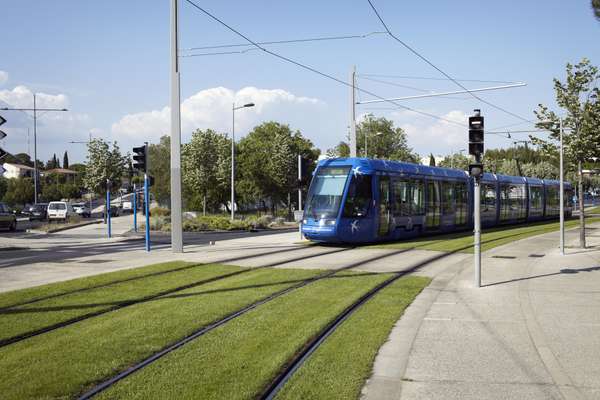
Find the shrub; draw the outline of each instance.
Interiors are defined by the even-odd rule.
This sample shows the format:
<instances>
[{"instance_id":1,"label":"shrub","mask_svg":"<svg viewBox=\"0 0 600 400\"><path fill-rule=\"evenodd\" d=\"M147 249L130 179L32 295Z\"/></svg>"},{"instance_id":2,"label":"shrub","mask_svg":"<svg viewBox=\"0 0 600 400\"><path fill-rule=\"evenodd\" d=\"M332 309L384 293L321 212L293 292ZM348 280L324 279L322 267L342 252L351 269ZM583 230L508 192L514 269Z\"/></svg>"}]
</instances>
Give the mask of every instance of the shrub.
<instances>
[{"instance_id":1,"label":"shrub","mask_svg":"<svg viewBox=\"0 0 600 400\"><path fill-rule=\"evenodd\" d=\"M151 216L164 217L169 217L170 215L170 211L168 208L158 207L154 207L156 208L152 208L150 211Z\"/></svg>"}]
</instances>

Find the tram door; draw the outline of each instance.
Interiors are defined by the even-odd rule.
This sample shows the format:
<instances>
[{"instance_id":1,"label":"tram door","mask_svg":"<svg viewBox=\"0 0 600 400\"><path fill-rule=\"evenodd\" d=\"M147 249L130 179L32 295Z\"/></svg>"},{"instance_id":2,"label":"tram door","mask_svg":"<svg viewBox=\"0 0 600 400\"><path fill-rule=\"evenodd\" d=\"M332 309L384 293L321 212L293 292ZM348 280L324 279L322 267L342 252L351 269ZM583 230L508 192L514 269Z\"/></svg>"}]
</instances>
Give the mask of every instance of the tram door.
<instances>
[{"instance_id":1,"label":"tram door","mask_svg":"<svg viewBox=\"0 0 600 400\"><path fill-rule=\"evenodd\" d=\"M440 191L439 182L435 181L428 181L427 184L426 216L426 229L430 230L434 230L439 229L440 225L440 216L441 212L440 207Z\"/></svg>"},{"instance_id":2,"label":"tram door","mask_svg":"<svg viewBox=\"0 0 600 400\"><path fill-rule=\"evenodd\" d=\"M379 223L378 234L380 237L387 236L390 229L391 209L390 186L390 178L387 176L380 176L379 179Z\"/></svg>"}]
</instances>

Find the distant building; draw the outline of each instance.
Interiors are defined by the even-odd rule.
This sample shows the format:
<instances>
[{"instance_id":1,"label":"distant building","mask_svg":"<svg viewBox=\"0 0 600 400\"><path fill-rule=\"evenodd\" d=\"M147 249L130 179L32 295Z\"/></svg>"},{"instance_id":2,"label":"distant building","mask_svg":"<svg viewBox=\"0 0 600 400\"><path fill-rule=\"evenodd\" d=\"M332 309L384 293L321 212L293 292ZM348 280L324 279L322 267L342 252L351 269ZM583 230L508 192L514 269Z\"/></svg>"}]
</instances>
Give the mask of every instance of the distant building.
<instances>
[{"instance_id":1,"label":"distant building","mask_svg":"<svg viewBox=\"0 0 600 400\"><path fill-rule=\"evenodd\" d=\"M4 163L2 166L5 171L2 177L10 179L22 177L32 177L33 175L34 168L26 165L10 163Z\"/></svg>"},{"instance_id":2,"label":"distant building","mask_svg":"<svg viewBox=\"0 0 600 400\"><path fill-rule=\"evenodd\" d=\"M51 174L65 175L69 176L73 176L78 174L78 172L73 170L61 168L56 168L54 169L46 170L41 172L40 175L43 176Z\"/></svg>"}]
</instances>

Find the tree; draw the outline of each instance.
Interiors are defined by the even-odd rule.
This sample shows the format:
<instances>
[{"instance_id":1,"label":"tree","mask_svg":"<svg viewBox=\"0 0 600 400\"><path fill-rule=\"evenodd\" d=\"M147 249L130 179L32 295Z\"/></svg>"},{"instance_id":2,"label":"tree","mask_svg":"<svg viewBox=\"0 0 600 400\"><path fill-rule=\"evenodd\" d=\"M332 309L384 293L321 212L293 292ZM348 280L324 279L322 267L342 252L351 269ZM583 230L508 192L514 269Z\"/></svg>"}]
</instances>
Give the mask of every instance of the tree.
<instances>
[{"instance_id":1,"label":"tree","mask_svg":"<svg viewBox=\"0 0 600 400\"><path fill-rule=\"evenodd\" d=\"M4 202L12 206L17 205L23 205L29 203L33 201L34 193L33 182L32 178L16 178L14 179L8 179L6 191L3 198Z\"/></svg>"},{"instance_id":2,"label":"tree","mask_svg":"<svg viewBox=\"0 0 600 400\"><path fill-rule=\"evenodd\" d=\"M116 142L112 142L112 150L107 142L100 138L96 138L88 142L88 146L87 162L83 181L86 188L91 191L97 194L101 194L106 188L106 180L109 179L112 185L113 190L118 189L121 183L121 179L125 172L129 154L123 156Z\"/></svg>"},{"instance_id":3,"label":"tree","mask_svg":"<svg viewBox=\"0 0 600 400\"><path fill-rule=\"evenodd\" d=\"M68 169L69 167L69 162L68 155L67 151L65 151L63 157L63 167L64 169Z\"/></svg>"},{"instance_id":4,"label":"tree","mask_svg":"<svg viewBox=\"0 0 600 400\"><path fill-rule=\"evenodd\" d=\"M33 167L33 162L30 156L26 153L17 153L19 154L11 155L13 154L8 154L3 158L2 162L9 163L25 165L32 167Z\"/></svg>"},{"instance_id":5,"label":"tree","mask_svg":"<svg viewBox=\"0 0 600 400\"><path fill-rule=\"evenodd\" d=\"M594 12L595 17L600 21L600 0L591 0L591 6Z\"/></svg>"},{"instance_id":6,"label":"tree","mask_svg":"<svg viewBox=\"0 0 600 400\"><path fill-rule=\"evenodd\" d=\"M288 196L296 189L297 173L297 158L299 154L303 157L312 161L317 160L320 152L315 148L311 141L303 137L299 131L292 132L289 126L272 121L256 126L239 144L238 170L239 176L239 192L246 203L260 202L264 207L269 200L273 213L278 204L285 202L291 207L291 202L287 202Z\"/></svg>"},{"instance_id":7,"label":"tree","mask_svg":"<svg viewBox=\"0 0 600 400\"><path fill-rule=\"evenodd\" d=\"M149 174L154 177L155 182L151 189L152 192L159 204L164 205L170 204L170 136L166 135L160 138L159 143L155 144L149 144L148 150L149 164Z\"/></svg>"},{"instance_id":8,"label":"tree","mask_svg":"<svg viewBox=\"0 0 600 400\"><path fill-rule=\"evenodd\" d=\"M442 167L458 169L466 171L470 163L470 158L460 153L456 153L445 157L443 160L439 162L439 166Z\"/></svg>"},{"instance_id":9,"label":"tree","mask_svg":"<svg viewBox=\"0 0 600 400\"><path fill-rule=\"evenodd\" d=\"M431 153L430 152L429 162L429 166L436 166L435 156Z\"/></svg>"},{"instance_id":10,"label":"tree","mask_svg":"<svg viewBox=\"0 0 600 400\"><path fill-rule=\"evenodd\" d=\"M0 177L0 198L1 200L4 196L7 190L8 184L8 179L1 176Z\"/></svg>"},{"instance_id":11,"label":"tree","mask_svg":"<svg viewBox=\"0 0 600 400\"><path fill-rule=\"evenodd\" d=\"M562 82L555 78L554 85L556 96L556 103L564 110L563 127L567 129L562 136L565 150L566 168L577 170L580 216L580 246L585 248L585 223L583 207L583 188L582 169L583 163L592 158L600 156L600 104L598 100L600 92L595 83L600 77L597 67L591 65L589 60L584 58L581 62L575 65L568 63L566 67L566 81ZM546 106L540 104L535 113L539 120L536 127L550 130L549 140L544 140L532 137L532 141L540 145L545 152L556 155L558 151L557 144L560 135L558 113L552 111Z\"/></svg>"},{"instance_id":12,"label":"tree","mask_svg":"<svg viewBox=\"0 0 600 400\"><path fill-rule=\"evenodd\" d=\"M365 157L365 144L370 158L378 158L401 161L416 163L420 162L418 155L414 153L407 143L406 133L400 128L394 128L394 122L383 117L377 118L370 113L356 126L357 146L357 155ZM349 145L345 142L341 142L334 148L328 150L327 154L341 157L345 157L349 156Z\"/></svg>"},{"instance_id":13,"label":"tree","mask_svg":"<svg viewBox=\"0 0 600 400\"><path fill-rule=\"evenodd\" d=\"M230 164L230 150L231 142L227 135L218 133L210 129L194 131L190 142L182 146L182 180L188 196L195 207L199 207L198 200L201 199L202 209L206 210L206 204L211 209L216 209L221 204L227 204L227 200L230 186L229 182Z\"/></svg>"}]
</instances>

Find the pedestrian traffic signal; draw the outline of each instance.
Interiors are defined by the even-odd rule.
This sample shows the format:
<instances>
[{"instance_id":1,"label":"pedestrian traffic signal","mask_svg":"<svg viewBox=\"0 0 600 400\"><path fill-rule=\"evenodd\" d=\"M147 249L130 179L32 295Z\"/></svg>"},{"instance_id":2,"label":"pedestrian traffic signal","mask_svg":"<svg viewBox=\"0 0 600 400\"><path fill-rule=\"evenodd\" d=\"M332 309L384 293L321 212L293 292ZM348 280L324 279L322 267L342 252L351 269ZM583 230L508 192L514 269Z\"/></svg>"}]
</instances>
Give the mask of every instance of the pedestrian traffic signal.
<instances>
[{"instance_id":1,"label":"pedestrian traffic signal","mask_svg":"<svg viewBox=\"0 0 600 400\"><path fill-rule=\"evenodd\" d=\"M134 152L133 158L134 162L133 164L133 168L141 172L146 173L147 171L147 144L142 146L133 148L133 154Z\"/></svg>"},{"instance_id":2,"label":"pedestrian traffic signal","mask_svg":"<svg viewBox=\"0 0 600 400\"><path fill-rule=\"evenodd\" d=\"M475 115L469 118L469 154L475 156L479 162L480 158L484 151L484 117L480 115L480 110L475 110Z\"/></svg>"}]
</instances>

